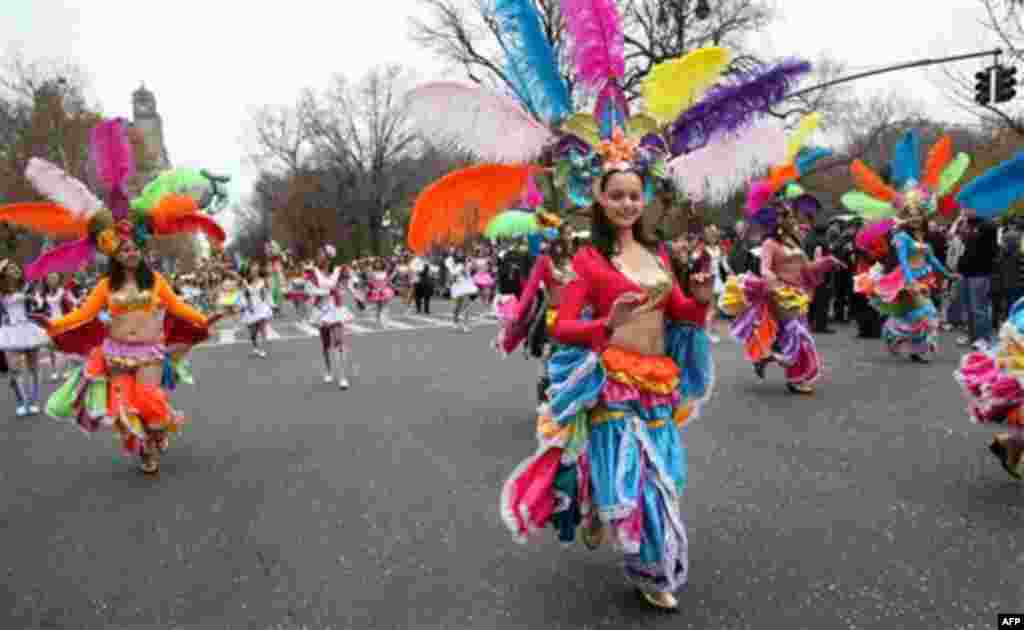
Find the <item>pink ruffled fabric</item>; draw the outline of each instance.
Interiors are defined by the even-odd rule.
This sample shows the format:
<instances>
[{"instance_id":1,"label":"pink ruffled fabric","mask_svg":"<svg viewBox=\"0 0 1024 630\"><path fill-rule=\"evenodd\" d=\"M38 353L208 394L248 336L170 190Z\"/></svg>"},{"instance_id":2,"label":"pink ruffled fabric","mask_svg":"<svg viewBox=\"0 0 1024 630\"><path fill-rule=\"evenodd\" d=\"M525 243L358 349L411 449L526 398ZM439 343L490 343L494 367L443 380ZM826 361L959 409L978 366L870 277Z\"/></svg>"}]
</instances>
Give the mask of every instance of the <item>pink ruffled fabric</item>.
<instances>
[{"instance_id":1,"label":"pink ruffled fabric","mask_svg":"<svg viewBox=\"0 0 1024 630\"><path fill-rule=\"evenodd\" d=\"M875 287L876 294L884 301L890 303L895 302L900 294L906 287L905 279L900 269L894 271L884 275L879 279Z\"/></svg>"},{"instance_id":2,"label":"pink ruffled fabric","mask_svg":"<svg viewBox=\"0 0 1024 630\"><path fill-rule=\"evenodd\" d=\"M1024 389L1019 380L1001 368L991 355L981 352L971 352L963 358L960 367L954 375L961 385L968 402L968 411L972 420L978 423L1006 423L1011 415L1017 418L1012 412L1024 403Z\"/></svg>"},{"instance_id":3,"label":"pink ruffled fabric","mask_svg":"<svg viewBox=\"0 0 1024 630\"><path fill-rule=\"evenodd\" d=\"M635 386L622 383L609 377L601 393L601 400L610 404L638 401L644 409L667 405L675 407L681 403L681 396L677 389L666 395L642 391Z\"/></svg>"},{"instance_id":4,"label":"pink ruffled fabric","mask_svg":"<svg viewBox=\"0 0 1024 630\"><path fill-rule=\"evenodd\" d=\"M555 447L541 449L539 453L525 462L510 476L503 489L501 500L501 515L507 527L511 530L517 541L525 543L529 535L542 530L556 508L556 498L554 492L554 480L558 470L563 449Z\"/></svg>"}]
</instances>

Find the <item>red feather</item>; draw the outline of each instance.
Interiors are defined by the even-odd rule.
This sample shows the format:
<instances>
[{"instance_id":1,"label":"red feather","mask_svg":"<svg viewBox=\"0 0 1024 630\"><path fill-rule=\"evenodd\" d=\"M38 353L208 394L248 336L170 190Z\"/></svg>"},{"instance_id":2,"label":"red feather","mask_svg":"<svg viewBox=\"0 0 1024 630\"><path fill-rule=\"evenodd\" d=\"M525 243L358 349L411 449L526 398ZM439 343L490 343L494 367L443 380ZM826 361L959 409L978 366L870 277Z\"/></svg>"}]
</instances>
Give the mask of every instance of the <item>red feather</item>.
<instances>
[{"instance_id":1,"label":"red feather","mask_svg":"<svg viewBox=\"0 0 1024 630\"><path fill-rule=\"evenodd\" d=\"M172 220L161 224L159 230L154 233L160 236L190 232L202 232L211 240L222 244L226 239L226 235L222 227L208 216L197 213L178 217Z\"/></svg>"}]
</instances>

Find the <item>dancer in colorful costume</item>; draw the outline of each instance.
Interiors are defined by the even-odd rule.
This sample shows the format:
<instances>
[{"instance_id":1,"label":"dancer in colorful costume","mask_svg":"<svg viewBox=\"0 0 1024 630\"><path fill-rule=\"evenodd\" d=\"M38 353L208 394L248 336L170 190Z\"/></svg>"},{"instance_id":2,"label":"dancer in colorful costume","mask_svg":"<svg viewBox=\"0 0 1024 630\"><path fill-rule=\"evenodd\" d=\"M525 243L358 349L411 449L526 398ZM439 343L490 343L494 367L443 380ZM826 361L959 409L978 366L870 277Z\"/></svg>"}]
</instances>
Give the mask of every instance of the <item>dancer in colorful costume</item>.
<instances>
[{"instance_id":1,"label":"dancer in colorful costume","mask_svg":"<svg viewBox=\"0 0 1024 630\"><path fill-rule=\"evenodd\" d=\"M943 136L930 150L923 170L920 161L919 139L915 131L909 131L897 146L890 168L892 183L888 184L861 161L855 160L850 169L859 189L845 194L841 200L847 208L874 222L858 232L856 244L863 252L872 252L877 262L865 273L858 274L855 279L855 291L867 297L871 306L887 319L883 328L883 339L892 354L906 353L912 361L924 364L937 349L939 315L931 298L931 292L940 286L942 278L951 279L955 277L935 256L926 240L928 218L937 210L938 200L953 189L970 164L966 153L953 158L951 137Z\"/></svg>"},{"instance_id":2,"label":"dancer in colorful costume","mask_svg":"<svg viewBox=\"0 0 1024 630\"><path fill-rule=\"evenodd\" d=\"M830 154L828 150L817 148L805 149L795 143L790 148L790 159L786 164L772 168L770 178L753 183L749 193L746 213L749 221L768 233L760 249L760 276L750 273L729 277L720 300L720 308L735 319L731 327L732 334L741 343L758 376L764 379L766 367L774 361L784 368L789 392L797 394L811 394L815 383L821 375L822 363L806 318L814 288L822 282L826 273L844 265L832 256L822 256L816 251L814 261L805 254L801 226L804 220L813 221L821 205L796 182L818 160ZM813 118L800 124L804 135L817 124Z\"/></svg>"},{"instance_id":3,"label":"dancer in colorful costume","mask_svg":"<svg viewBox=\"0 0 1024 630\"><path fill-rule=\"evenodd\" d=\"M993 347L972 352L964 356L955 375L968 401L968 415L973 423L1000 426L1006 431L996 435L989 449L1012 478L1020 480L1024 477L1024 298L1012 306L1007 320L1000 330L998 341ZM992 169L964 186L955 199L964 211L983 219L992 219L1005 214L1010 207L1024 197L1024 152Z\"/></svg>"},{"instance_id":4,"label":"dancer in colorful costume","mask_svg":"<svg viewBox=\"0 0 1024 630\"><path fill-rule=\"evenodd\" d=\"M536 258L527 281L519 297L508 296L495 308L502 326L495 344L497 350L505 357L526 340L526 351L535 358L541 359L537 392L538 400L543 403L547 398L547 390L550 385L547 362L557 348L552 337L563 290L576 277L572 269L572 258L574 254L569 223L563 223L559 217L547 212L538 212L538 222L545 227L543 234L548 242L547 251Z\"/></svg>"},{"instance_id":5,"label":"dancer in colorful costume","mask_svg":"<svg viewBox=\"0 0 1024 630\"><path fill-rule=\"evenodd\" d=\"M148 268L143 250L151 237L201 231L216 242L224 242L224 230L200 211L194 198L171 193L150 206L130 204L124 187L134 171L133 152L122 120L101 121L92 131L92 155L97 175L107 192L105 205L82 184L45 160L31 159L25 174L35 187L55 203L22 203L0 207L0 221L10 221L56 238L78 238L47 251L27 268L29 277L44 277L51 272L72 272L92 262L97 250L110 258L110 274L103 276L78 309L58 319L38 318L60 350L86 356L87 360L48 401L47 413L56 418L74 420L89 434L106 425L119 434L124 451L141 459L141 471L151 474L158 471L160 454L169 447L169 435L177 432L185 421L183 414L171 408L164 387L173 387L181 364L171 364L167 346L193 345L208 338L208 328L220 315L206 317L177 297L164 277ZM100 313L109 311L109 329L99 321Z\"/></svg>"},{"instance_id":6,"label":"dancer in colorful costume","mask_svg":"<svg viewBox=\"0 0 1024 630\"><path fill-rule=\"evenodd\" d=\"M694 417L711 390L711 368L705 324L711 285L707 274L688 298L673 276L667 255L654 250L642 230L641 212L660 190L670 186L666 161L731 136L784 96L797 77L811 69L805 62L787 62L708 91L730 63L728 51L720 48L698 50L654 68L641 87L649 113L632 116L620 82L625 66L622 21L614 0L565 0L562 5L579 88L597 95L595 111L573 114L570 95L534 4L526 0L497 0L495 19L505 38L508 68L518 102L477 87L438 82L417 88L410 96L411 112L424 134L463 148L489 162L449 174L423 191L413 209L408 241L412 251L425 252L432 243L473 231L482 232L494 216L520 200L532 176L549 171L570 205L592 208L592 244L577 252L572 268L576 276L564 289L552 337L568 347L550 357L550 399L538 419L538 452L520 465L502 489L501 516L519 541L550 524L564 542L572 541L581 521L591 545L609 537L626 555L626 573L645 603L663 610L678 610L673 592L686 582L688 546L678 503L687 480L682 425ZM467 225L467 214L477 218L476 225Z\"/></svg>"}]
</instances>

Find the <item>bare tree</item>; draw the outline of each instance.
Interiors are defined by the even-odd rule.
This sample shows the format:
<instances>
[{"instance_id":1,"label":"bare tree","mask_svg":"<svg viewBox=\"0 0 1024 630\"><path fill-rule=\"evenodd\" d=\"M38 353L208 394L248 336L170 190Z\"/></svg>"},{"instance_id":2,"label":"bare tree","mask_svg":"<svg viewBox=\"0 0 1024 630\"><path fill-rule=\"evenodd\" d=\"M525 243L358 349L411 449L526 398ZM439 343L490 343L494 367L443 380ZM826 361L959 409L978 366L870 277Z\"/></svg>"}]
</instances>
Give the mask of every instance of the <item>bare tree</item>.
<instances>
[{"instance_id":1,"label":"bare tree","mask_svg":"<svg viewBox=\"0 0 1024 630\"><path fill-rule=\"evenodd\" d=\"M977 65L968 70L963 66L943 66L942 71L945 78L945 93L952 104L962 111L978 117L982 124L995 130L1008 129L1019 137L1024 137L1024 108L1020 102L982 105L975 102L975 92ZM1005 56L1001 61L1019 62L1024 60L1024 5L1018 0L975 0L983 14L979 22L984 31L996 40L1002 48Z\"/></svg>"},{"instance_id":2,"label":"bare tree","mask_svg":"<svg viewBox=\"0 0 1024 630\"><path fill-rule=\"evenodd\" d=\"M408 122L404 93L408 84L409 75L399 66L372 69L359 84L352 85L343 77L338 76L323 96L308 94L306 100L307 125L316 146L319 165L337 176L336 185L342 213L359 218L368 228L374 253L379 255L382 250L384 216L389 208L403 201L410 193L410 182L395 176L395 167L412 154L418 143L418 137Z\"/></svg>"},{"instance_id":3,"label":"bare tree","mask_svg":"<svg viewBox=\"0 0 1024 630\"><path fill-rule=\"evenodd\" d=\"M638 94L641 81L655 65L704 46L726 46L736 52L729 72L750 70L761 61L746 44L745 37L762 29L775 17L769 2L762 0L720 0L708 20L698 20L694 14L695 4L686 0L626 0L621 9L625 34L626 73L623 79L623 88L634 97ZM515 86L505 70L500 53L510 47L496 17L493 0L419 0L431 11L430 21L411 20L412 38L453 67L461 69L473 81L515 92ZM562 65L563 77L571 91L576 82L569 63L559 0L534 0L544 32Z\"/></svg>"}]
</instances>

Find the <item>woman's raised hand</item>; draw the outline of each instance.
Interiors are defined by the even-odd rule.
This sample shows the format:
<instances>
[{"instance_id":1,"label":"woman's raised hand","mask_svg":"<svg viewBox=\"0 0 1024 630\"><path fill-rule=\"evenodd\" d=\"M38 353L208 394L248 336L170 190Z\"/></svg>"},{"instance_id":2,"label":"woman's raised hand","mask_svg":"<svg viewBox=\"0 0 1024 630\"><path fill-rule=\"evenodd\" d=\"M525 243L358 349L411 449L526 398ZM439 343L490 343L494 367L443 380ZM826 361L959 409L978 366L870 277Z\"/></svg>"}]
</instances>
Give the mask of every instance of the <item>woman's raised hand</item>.
<instances>
[{"instance_id":1,"label":"woman's raised hand","mask_svg":"<svg viewBox=\"0 0 1024 630\"><path fill-rule=\"evenodd\" d=\"M628 321L647 300L643 294L639 293L627 293L618 297L612 305L607 321L610 328L614 330Z\"/></svg>"},{"instance_id":2,"label":"woman's raised hand","mask_svg":"<svg viewBox=\"0 0 1024 630\"><path fill-rule=\"evenodd\" d=\"M41 314L31 314L27 316L30 320L34 322L45 330L49 330L51 328L51 324L49 320L45 315Z\"/></svg>"}]
</instances>

